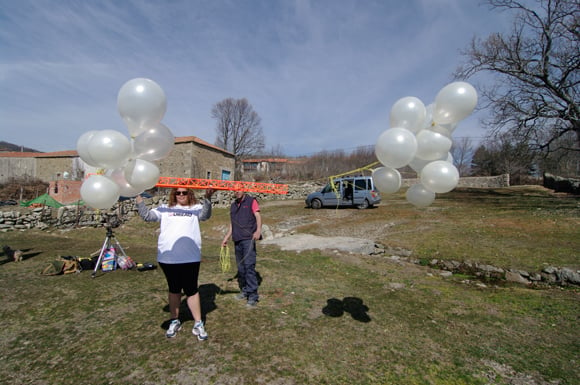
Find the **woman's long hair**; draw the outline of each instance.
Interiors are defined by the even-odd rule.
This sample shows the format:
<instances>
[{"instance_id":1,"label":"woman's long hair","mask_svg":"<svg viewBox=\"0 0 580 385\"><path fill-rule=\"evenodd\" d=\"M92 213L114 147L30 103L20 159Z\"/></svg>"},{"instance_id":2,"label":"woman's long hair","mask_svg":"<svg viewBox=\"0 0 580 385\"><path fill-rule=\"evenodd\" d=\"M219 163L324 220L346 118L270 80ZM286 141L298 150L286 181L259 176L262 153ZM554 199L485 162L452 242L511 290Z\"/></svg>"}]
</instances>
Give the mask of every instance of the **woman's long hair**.
<instances>
[{"instance_id":1,"label":"woman's long hair","mask_svg":"<svg viewBox=\"0 0 580 385\"><path fill-rule=\"evenodd\" d=\"M177 204L177 200L176 195L177 188L172 188L169 195L169 207L173 207ZM188 200L187 205L191 206L197 204L197 200L193 192L193 189L187 189L187 194Z\"/></svg>"}]
</instances>

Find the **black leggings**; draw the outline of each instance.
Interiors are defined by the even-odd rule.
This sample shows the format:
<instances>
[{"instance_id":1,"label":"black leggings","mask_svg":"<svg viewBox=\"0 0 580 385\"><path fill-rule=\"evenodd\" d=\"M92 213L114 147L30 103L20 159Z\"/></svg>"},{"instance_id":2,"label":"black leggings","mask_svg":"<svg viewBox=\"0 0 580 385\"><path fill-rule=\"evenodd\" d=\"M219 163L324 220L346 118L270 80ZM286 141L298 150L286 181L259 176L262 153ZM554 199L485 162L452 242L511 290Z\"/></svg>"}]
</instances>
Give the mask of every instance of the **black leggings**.
<instances>
[{"instance_id":1,"label":"black leggings","mask_svg":"<svg viewBox=\"0 0 580 385\"><path fill-rule=\"evenodd\" d=\"M198 278L200 267L200 262L194 262L190 263L174 264L159 263L166 277L169 292L175 294L181 294L182 290L185 295L189 297L198 293Z\"/></svg>"}]
</instances>

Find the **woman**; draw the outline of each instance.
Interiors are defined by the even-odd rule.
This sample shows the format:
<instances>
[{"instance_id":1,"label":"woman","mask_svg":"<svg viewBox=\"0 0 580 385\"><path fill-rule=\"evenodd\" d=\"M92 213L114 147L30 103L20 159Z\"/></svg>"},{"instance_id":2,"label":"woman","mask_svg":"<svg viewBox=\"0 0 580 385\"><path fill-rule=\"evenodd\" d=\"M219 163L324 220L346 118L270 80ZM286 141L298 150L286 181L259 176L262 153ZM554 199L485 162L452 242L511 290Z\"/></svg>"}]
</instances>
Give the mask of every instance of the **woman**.
<instances>
[{"instance_id":1,"label":"woman","mask_svg":"<svg viewBox=\"0 0 580 385\"><path fill-rule=\"evenodd\" d=\"M141 196L136 196L136 201L139 215L146 221L155 221L160 222L160 233L158 239L158 253L157 260L166 277L169 292L168 296L171 321L166 334L167 338L174 338L181 327L181 322L179 318L179 310L182 290L187 297L187 304L195 320L192 332L200 341L208 338L202 319L200 300L198 289L198 278L201 260L201 235L199 222L211 218L211 204L210 199L214 191L213 189L206 190L203 202L199 203L190 189L180 187L171 190L168 205L163 204L156 208L149 210L146 206Z\"/></svg>"}]
</instances>

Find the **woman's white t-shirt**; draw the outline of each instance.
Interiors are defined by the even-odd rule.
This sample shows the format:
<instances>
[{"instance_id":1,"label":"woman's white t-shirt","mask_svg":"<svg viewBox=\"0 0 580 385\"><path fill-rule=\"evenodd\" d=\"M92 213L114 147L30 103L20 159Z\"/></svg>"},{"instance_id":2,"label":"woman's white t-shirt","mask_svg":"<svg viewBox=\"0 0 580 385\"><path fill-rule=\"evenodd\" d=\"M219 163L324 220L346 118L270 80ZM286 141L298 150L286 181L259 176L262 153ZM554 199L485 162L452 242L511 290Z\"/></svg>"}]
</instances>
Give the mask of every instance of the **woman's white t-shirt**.
<instances>
[{"instance_id":1,"label":"woman's white t-shirt","mask_svg":"<svg viewBox=\"0 0 580 385\"><path fill-rule=\"evenodd\" d=\"M160 222L160 234L158 238L158 250L157 261L161 263L174 264L196 262L201 262L201 245L200 216L204 210L204 205L200 203L190 206L185 206L177 205L170 207L165 204L159 206L148 211L144 204L138 205L139 213L146 221L156 221Z\"/></svg>"}]
</instances>

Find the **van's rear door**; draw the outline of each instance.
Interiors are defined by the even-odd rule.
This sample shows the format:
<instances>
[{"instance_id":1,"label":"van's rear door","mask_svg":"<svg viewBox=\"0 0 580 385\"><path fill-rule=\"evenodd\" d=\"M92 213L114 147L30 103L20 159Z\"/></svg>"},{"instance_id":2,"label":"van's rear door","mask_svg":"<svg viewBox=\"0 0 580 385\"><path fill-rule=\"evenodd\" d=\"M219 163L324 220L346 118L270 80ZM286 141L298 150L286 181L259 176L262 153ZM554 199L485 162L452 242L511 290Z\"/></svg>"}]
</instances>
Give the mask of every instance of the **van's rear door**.
<instances>
[{"instance_id":1,"label":"van's rear door","mask_svg":"<svg viewBox=\"0 0 580 385\"><path fill-rule=\"evenodd\" d=\"M358 205L359 204L363 203L367 196L368 192L370 188L369 183L369 179L367 178L356 178L354 181L354 204Z\"/></svg>"}]
</instances>

